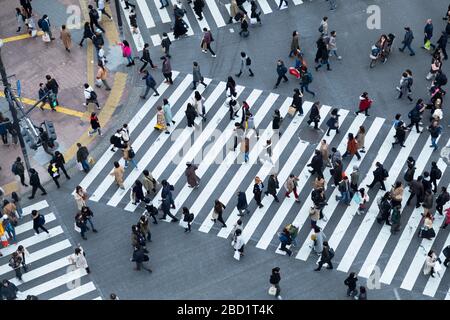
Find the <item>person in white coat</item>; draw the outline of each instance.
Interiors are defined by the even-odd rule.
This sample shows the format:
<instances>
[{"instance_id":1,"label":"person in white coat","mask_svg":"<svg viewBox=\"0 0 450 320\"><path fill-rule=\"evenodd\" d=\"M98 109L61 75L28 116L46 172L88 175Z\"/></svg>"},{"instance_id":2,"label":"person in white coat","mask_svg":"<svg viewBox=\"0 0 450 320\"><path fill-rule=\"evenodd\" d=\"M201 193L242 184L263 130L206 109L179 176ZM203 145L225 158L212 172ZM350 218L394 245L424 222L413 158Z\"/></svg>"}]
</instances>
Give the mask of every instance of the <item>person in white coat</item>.
<instances>
[{"instance_id":1,"label":"person in white coat","mask_svg":"<svg viewBox=\"0 0 450 320\"><path fill-rule=\"evenodd\" d=\"M240 256L244 256L244 243L245 245L242 235L242 231L241 229L237 229L235 232L235 237L233 242L233 246L235 253L236 251L240 253Z\"/></svg>"},{"instance_id":2,"label":"person in white coat","mask_svg":"<svg viewBox=\"0 0 450 320\"><path fill-rule=\"evenodd\" d=\"M81 211L82 207L85 206L86 206L87 194L85 190L80 186L77 186L75 192L74 196L77 206L78 211Z\"/></svg>"},{"instance_id":3,"label":"person in white coat","mask_svg":"<svg viewBox=\"0 0 450 320\"><path fill-rule=\"evenodd\" d=\"M206 121L206 112L204 104L205 100L205 98L198 92L200 91L195 91L194 96L192 100L192 104L196 110L197 114L201 116L203 119L203 121Z\"/></svg>"},{"instance_id":4,"label":"person in white coat","mask_svg":"<svg viewBox=\"0 0 450 320\"><path fill-rule=\"evenodd\" d=\"M87 261L85 257L85 254L81 246L80 246L76 248L75 249L74 254L70 255L68 259L69 259L70 262L76 266L76 268L84 268L88 274L90 271Z\"/></svg>"},{"instance_id":5,"label":"person in white coat","mask_svg":"<svg viewBox=\"0 0 450 320\"><path fill-rule=\"evenodd\" d=\"M426 258L424 265L423 270L424 275L429 275L434 278L435 269L437 258L437 257L436 253L432 250L430 250L427 255Z\"/></svg>"},{"instance_id":6,"label":"person in white coat","mask_svg":"<svg viewBox=\"0 0 450 320\"><path fill-rule=\"evenodd\" d=\"M316 254L319 255L322 253L323 249L323 244L326 239L326 237L321 230L321 228L316 225L315 227L314 225L314 232L311 236L311 238L313 241L313 249Z\"/></svg>"}]
</instances>

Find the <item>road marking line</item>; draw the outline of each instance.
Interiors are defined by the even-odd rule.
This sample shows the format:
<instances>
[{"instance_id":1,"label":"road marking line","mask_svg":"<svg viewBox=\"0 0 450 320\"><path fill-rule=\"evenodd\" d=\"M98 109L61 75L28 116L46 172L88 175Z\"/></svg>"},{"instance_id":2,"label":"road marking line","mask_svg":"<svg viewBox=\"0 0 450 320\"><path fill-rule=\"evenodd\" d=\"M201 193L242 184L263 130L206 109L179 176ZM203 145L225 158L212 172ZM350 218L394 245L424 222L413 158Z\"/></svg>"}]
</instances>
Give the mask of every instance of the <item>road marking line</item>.
<instances>
[{"instance_id":1,"label":"road marking line","mask_svg":"<svg viewBox=\"0 0 450 320\"><path fill-rule=\"evenodd\" d=\"M79 297L84 295L92 291L96 290L96 288L92 281L82 285L64 293L50 299L48 300L72 300Z\"/></svg>"},{"instance_id":2,"label":"road marking line","mask_svg":"<svg viewBox=\"0 0 450 320\"><path fill-rule=\"evenodd\" d=\"M151 28L155 27L155 23L152 16L148 6L145 0L136 0L136 2L144 19L145 24L148 29Z\"/></svg>"}]
</instances>

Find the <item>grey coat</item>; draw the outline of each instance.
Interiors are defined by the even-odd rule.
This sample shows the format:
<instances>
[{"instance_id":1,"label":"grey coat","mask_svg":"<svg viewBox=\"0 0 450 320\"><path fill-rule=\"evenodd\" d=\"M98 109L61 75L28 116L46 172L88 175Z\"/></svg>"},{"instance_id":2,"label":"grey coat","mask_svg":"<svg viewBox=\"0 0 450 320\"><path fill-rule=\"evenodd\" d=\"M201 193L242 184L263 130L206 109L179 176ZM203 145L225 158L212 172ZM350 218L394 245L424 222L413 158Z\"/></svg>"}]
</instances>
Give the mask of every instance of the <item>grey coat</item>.
<instances>
[{"instance_id":1,"label":"grey coat","mask_svg":"<svg viewBox=\"0 0 450 320\"><path fill-rule=\"evenodd\" d=\"M200 66L193 66L193 81L195 82L199 82L203 81L203 76L201 74L200 70Z\"/></svg>"}]
</instances>

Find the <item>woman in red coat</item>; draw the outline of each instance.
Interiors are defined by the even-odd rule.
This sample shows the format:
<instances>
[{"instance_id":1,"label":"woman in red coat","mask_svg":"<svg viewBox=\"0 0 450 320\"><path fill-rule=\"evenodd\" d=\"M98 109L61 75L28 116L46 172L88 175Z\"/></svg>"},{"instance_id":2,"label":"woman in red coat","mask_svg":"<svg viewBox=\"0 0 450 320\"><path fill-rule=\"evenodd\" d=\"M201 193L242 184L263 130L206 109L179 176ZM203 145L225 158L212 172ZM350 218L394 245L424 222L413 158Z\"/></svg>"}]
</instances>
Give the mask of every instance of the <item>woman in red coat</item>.
<instances>
[{"instance_id":1,"label":"woman in red coat","mask_svg":"<svg viewBox=\"0 0 450 320\"><path fill-rule=\"evenodd\" d=\"M363 94L359 97L360 101L359 106L359 110L355 112L355 115L357 115L361 112L365 112L365 116L369 116L368 111L369 107L370 108L373 101L370 98L369 100L368 94L367 92L363 92Z\"/></svg>"},{"instance_id":2,"label":"woman in red coat","mask_svg":"<svg viewBox=\"0 0 450 320\"><path fill-rule=\"evenodd\" d=\"M361 157L358 151L358 146L357 142L352 133L349 133L348 135L348 139L346 152L342 155L343 158L349 155L354 156L352 155L356 155L359 161L361 158Z\"/></svg>"}]
</instances>

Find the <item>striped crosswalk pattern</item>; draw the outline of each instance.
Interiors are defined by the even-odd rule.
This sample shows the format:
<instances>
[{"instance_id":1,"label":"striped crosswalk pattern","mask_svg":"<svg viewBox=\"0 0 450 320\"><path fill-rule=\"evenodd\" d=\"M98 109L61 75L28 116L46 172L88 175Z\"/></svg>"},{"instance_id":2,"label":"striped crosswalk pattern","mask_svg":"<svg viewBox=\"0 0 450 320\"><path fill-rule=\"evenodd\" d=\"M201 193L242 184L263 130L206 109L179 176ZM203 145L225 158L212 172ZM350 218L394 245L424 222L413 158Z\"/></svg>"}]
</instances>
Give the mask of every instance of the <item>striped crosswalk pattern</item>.
<instances>
[{"instance_id":1,"label":"striped crosswalk pattern","mask_svg":"<svg viewBox=\"0 0 450 320\"><path fill-rule=\"evenodd\" d=\"M73 253L74 247L64 235L63 230L58 224L55 214L51 212L47 201L43 200L23 208L23 217L16 229L17 244L12 243L10 238L10 245L0 250L3 255L0 259L0 275L3 279L7 279L18 287L20 293L18 295L19 299L25 299L27 295L36 295L41 300L55 300L92 299L100 295L94 284L86 274L85 270L76 270L69 261L68 257ZM20 244L29 251L25 258L29 270L22 275L22 281L15 277L15 272L9 265L10 256ZM38 235L34 234L31 210L38 210L46 219L45 227L49 230L50 236L41 231Z\"/></svg>"},{"instance_id":2,"label":"striped crosswalk pattern","mask_svg":"<svg viewBox=\"0 0 450 320\"><path fill-rule=\"evenodd\" d=\"M443 174L439 187L450 177L445 161L429 147L430 138L428 133L417 134L414 130L408 134L404 147L392 148L394 130L389 119L356 115L344 108L340 108L340 132L326 133L326 123L334 106L324 104L320 109L320 130L314 130L305 123L313 102L305 101L303 105L305 116L287 114L293 98L237 85L238 101L247 101L254 116L254 125L259 131L259 139L251 140L248 163L243 163L243 154L239 145L233 152L235 122L241 119L241 110L237 119L231 120L226 102L225 83L207 78L208 88L198 87L205 99L206 122L197 117L195 129L186 127L184 112L193 92L188 85L192 80L192 75L177 74L173 86L161 85L162 98L151 97L130 121L131 141L135 147L138 170L129 167L125 174L125 190L120 190L114 185L109 175L114 161L119 161L121 155L107 150L81 183L95 201L102 201L130 212L143 212L143 205L133 205L130 200L130 190L136 179L141 179L143 169L149 169L158 181L165 179L175 186L173 194L176 209L171 212L179 217L181 208L186 205L195 216L193 228L203 233L214 234L222 238L229 238L235 224L239 218L243 221L243 237L247 244L272 253L286 254L279 250L278 234L286 224L292 223L300 228L296 246L290 248L294 251L293 263L310 263L311 271L318 258L312 254L311 231L308 210L312 203L310 196L313 179L307 166L323 138L342 154L346 150L348 133L356 134L361 125L366 128L365 151L360 158L344 158L343 166L348 176L356 164L360 170L359 188L371 183L376 163L381 161L390 174L384 184L390 189L397 179L402 181L408 156L416 158L416 176L430 170L430 161L436 161ZM403 198L401 231L392 236L389 227L375 223L378 213L377 200L384 192L375 188L369 191L370 200L364 215L356 215L357 205L353 200L348 207L334 199L340 193L332 184L331 172L325 168L327 205L324 209L325 219L317 221L336 254L334 261L337 271L347 272L354 271L361 278L371 279L378 272L382 285L395 285L405 290L421 292L427 296L444 300L448 291L448 274L444 267L434 279L423 276L422 269L426 253L432 248L443 258L442 249L450 243L450 237L445 229L438 230L443 218L437 215L434 224L437 236L432 240L417 238L423 211L405 204L410 192L406 186ZM272 196L264 196L262 200L263 207L258 209L253 199L253 178L258 175L267 187L268 176L273 172L277 173L280 185L279 193L280 203L275 202ZM170 127L170 135L151 130L156 121L154 106L159 105L164 97L170 101L175 124ZM292 172L299 177L298 190L302 202L298 203L292 198L285 198L283 184ZM187 161L199 165L196 172L201 184L195 189L189 187L184 174ZM223 216L227 226L220 229L211 219L215 199L219 199L226 207ZM238 217L236 191L244 191L249 202L250 215ZM277 108L283 118L280 137L272 128L272 115ZM52 298L68 297L92 289L87 282L83 287L71 292L52 296ZM267 161L263 146L269 138L274 141L271 161ZM159 189L151 201L157 206L161 197ZM442 136L438 142L442 147L449 137ZM53 269L65 263L56 261Z\"/></svg>"},{"instance_id":3,"label":"striped crosswalk pattern","mask_svg":"<svg viewBox=\"0 0 450 320\"><path fill-rule=\"evenodd\" d=\"M133 40L138 51L142 50L145 39L151 39L153 46L160 46L163 32L167 33L171 41L175 40L173 35L172 28L174 24L174 20L173 5L178 4L177 0L170 0L168 7L161 8L161 2L158 0L137 0L136 3L137 22L139 27L138 33L132 34ZM193 2L189 4L183 2L181 6L186 12L183 19L189 27L187 36L200 35L205 27L213 30L226 26L230 16L230 1L204 0L205 5L203 9L203 19L199 20L193 9ZM278 10L279 0L256 0L262 14L266 15ZM122 10L123 10L126 22L131 31L129 16L131 9L125 9L125 2L121 1ZM250 1L246 1L241 5L247 12L250 17L251 9ZM295 6L303 4L302 0L289 1L289 6ZM282 10L288 8L283 5ZM234 18L232 22L236 23Z\"/></svg>"}]
</instances>

